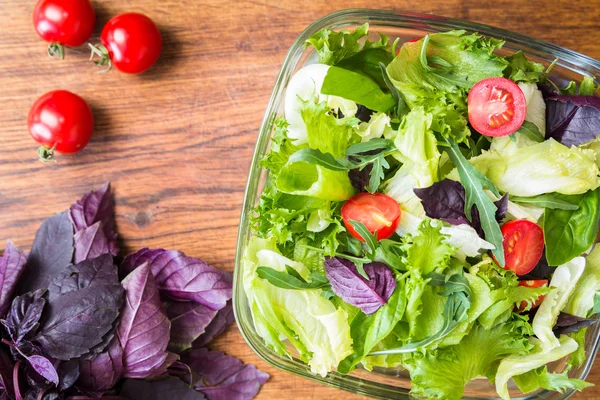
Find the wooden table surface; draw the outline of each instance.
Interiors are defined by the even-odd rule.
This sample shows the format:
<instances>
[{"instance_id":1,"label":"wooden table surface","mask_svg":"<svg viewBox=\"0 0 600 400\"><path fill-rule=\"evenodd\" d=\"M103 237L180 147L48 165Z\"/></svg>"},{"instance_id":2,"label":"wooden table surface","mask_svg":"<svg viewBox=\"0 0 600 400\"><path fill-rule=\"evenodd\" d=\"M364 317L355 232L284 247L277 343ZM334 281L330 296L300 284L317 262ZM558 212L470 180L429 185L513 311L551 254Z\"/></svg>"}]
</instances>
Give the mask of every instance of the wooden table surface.
<instances>
[{"instance_id":1,"label":"wooden table surface","mask_svg":"<svg viewBox=\"0 0 600 400\"><path fill-rule=\"evenodd\" d=\"M208 1L200 0L92 0L99 17L93 39L97 43L101 27L111 16L128 11L144 12L158 24L164 36L164 53L155 68L140 76L128 76L115 72L98 75L85 54L69 54L64 62L45 57L45 45L36 35L30 21L35 0L0 0L0 241L10 238L22 249L29 250L36 228L45 217L63 210L85 192L110 180L116 193L116 218L124 249L128 251L146 246L178 249L232 272L240 209L251 156L260 123L277 74L289 46L307 25L328 13L346 8L368 6L407 12L429 13L481 22L537 37L600 59L600 1L572 0L537 1L497 0L490 2L450 0L391 1L317 0ZM32 103L45 92L59 88L71 90L87 99L95 111L96 133L88 147L76 156L58 157L56 163L42 164L36 160L36 146L28 135L25 118ZM360 398L272 369L248 348L236 327L232 327L214 346L270 373L272 377L258 396L263 399L291 399ZM599 385L574 398L578 399L600 399L600 367L598 363L588 380Z\"/></svg>"}]
</instances>

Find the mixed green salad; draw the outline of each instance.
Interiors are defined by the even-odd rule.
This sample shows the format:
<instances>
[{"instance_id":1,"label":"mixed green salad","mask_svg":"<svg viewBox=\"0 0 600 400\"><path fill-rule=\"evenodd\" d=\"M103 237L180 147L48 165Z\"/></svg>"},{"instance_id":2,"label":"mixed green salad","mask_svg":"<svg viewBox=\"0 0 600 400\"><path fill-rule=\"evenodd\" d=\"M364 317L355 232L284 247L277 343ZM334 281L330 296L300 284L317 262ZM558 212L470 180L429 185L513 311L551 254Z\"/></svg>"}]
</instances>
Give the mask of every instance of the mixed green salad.
<instances>
[{"instance_id":1,"label":"mixed green salad","mask_svg":"<svg viewBox=\"0 0 600 400\"><path fill-rule=\"evenodd\" d=\"M539 390L581 390L591 385L566 374L586 361L584 338L600 307L600 247L594 247L598 231L599 205L600 98L593 96L598 87L590 76L579 83L555 82L547 76L554 64L547 66L528 60L522 52L499 56L503 41L461 31L434 33L401 45L380 34L377 41L368 40L368 24L351 31L321 31L308 40L318 59L295 73L286 90L284 114L275 120L271 148L260 164L269 171L268 182L252 215L253 235L243 257L243 284L257 332L274 352L289 356L292 346L314 373L324 376L332 370L347 374L357 368L405 368L411 375L413 395L429 398L460 399L469 380L487 377L503 399L509 399L509 379L524 393ZM548 364L566 358L566 368L557 373Z\"/></svg>"}]
</instances>

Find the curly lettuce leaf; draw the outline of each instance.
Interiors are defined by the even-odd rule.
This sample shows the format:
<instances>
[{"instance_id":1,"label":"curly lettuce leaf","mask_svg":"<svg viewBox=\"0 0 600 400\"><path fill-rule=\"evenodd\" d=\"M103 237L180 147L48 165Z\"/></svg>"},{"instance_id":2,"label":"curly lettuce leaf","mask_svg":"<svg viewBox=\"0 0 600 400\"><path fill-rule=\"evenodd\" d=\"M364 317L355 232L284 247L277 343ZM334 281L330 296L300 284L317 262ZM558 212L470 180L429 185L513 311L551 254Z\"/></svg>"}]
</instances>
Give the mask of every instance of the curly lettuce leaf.
<instances>
[{"instance_id":1,"label":"curly lettuce leaf","mask_svg":"<svg viewBox=\"0 0 600 400\"><path fill-rule=\"evenodd\" d=\"M569 378L566 372L562 373L549 373L547 365L546 366L530 371L524 374L514 376L513 379L519 388L523 393L527 393L535 391L541 388L552 391L563 393L567 390L573 389L579 391L595 385L579 379Z\"/></svg>"},{"instance_id":2,"label":"curly lettuce leaf","mask_svg":"<svg viewBox=\"0 0 600 400\"><path fill-rule=\"evenodd\" d=\"M437 398L450 400L462 398L465 385L472 379L479 376L488 376L493 375L497 366L497 361L509 355L522 354L526 353L529 346L517 324L509 323L488 330L479 325L474 326L469 333L459 344L424 354L426 355L416 354L403 364L410 372L413 387L411 393L428 398Z\"/></svg>"},{"instance_id":3,"label":"curly lettuce leaf","mask_svg":"<svg viewBox=\"0 0 600 400\"><path fill-rule=\"evenodd\" d=\"M537 83L541 81L544 75L545 68L543 64L529 61L522 51L518 51L503 58L508 64L504 72L504 77L518 83L522 82L527 83Z\"/></svg>"},{"instance_id":4,"label":"curly lettuce leaf","mask_svg":"<svg viewBox=\"0 0 600 400\"><path fill-rule=\"evenodd\" d=\"M271 239L267 240L254 237L247 247L243 262L243 282L257 332L264 339L266 344L280 354L289 355L285 345L281 340L282 334L298 351L302 359L310 365L312 372L323 376L338 366L339 362L352 353L352 341L347 313L342 309L337 309L333 303L323 297L321 289L301 290L290 291L273 286L268 281L258 278L256 270L260 265L284 272L288 265L306 280L310 272L307 267L283 256L276 250L275 242Z\"/></svg>"}]
</instances>

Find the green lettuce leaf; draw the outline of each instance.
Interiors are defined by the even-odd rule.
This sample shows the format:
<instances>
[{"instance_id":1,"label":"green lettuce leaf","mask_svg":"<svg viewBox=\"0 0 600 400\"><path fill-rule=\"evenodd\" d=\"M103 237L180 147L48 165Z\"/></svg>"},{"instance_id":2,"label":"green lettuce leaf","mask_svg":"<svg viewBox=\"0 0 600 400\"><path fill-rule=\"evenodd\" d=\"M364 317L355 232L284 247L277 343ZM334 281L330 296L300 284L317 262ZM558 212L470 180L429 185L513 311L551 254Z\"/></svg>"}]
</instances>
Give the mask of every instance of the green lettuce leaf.
<instances>
[{"instance_id":1,"label":"green lettuce leaf","mask_svg":"<svg viewBox=\"0 0 600 400\"><path fill-rule=\"evenodd\" d=\"M316 50L318 54L318 62L324 64L331 65L335 65L355 55L364 50L373 49L382 49L389 50L389 39L386 35L379 34L379 41L373 41L365 40L363 45L360 41L368 36L369 27L368 23L358 27L353 31L342 30L338 32L327 29L323 29L312 36L307 40L306 47L312 45Z\"/></svg>"},{"instance_id":2,"label":"green lettuce leaf","mask_svg":"<svg viewBox=\"0 0 600 400\"><path fill-rule=\"evenodd\" d=\"M532 323L533 331L540 341L540 345L544 351L549 351L559 346L559 341L554 334L552 330L557 320L559 314L573 292L577 283L582 275L587 261L582 257L577 257L567 263L560 266L555 270L549 286L554 289L545 296L537 311Z\"/></svg>"},{"instance_id":3,"label":"green lettuce leaf","mask_svg":"<svg viewBox=\"0 0 600 400\"><path fill-rule=\"evenodd\" d=\"M573 292L562 311L582 318L587 318L594 307L594 298L597 291L600 290L600 246L596 246L590 254L586 258L586 265L581 277L578 281Z\"/></svg>"},{"instance_id":4,"label":"green lettuce leaf","mask_svg":"<svg viewBox=\"0 0 600 400\"><path fill-rule=\"evenodd\" d=\"M465 385L472 379L476 377L493 375L498 361L509 355L526 353L529 347L527 341L516 324L508 323L489 330L477 324L459 344L424 354L426 355L416 354L402 364L409 370L413 387L411 393L428 398L436 398L450 400L462 398Z\"/></svg>"},{"instance_id":5,"label":"green lettuce leaf","mask_svg":"<svg viewBox=\"0 0 600 400\"><path fill-rule=\"evenodd\" d=\"M256 271L259 266L267 267L280 271L286 271L286 266L293 268L306 281L311 273L305 266L283 256L276 251L275 242L271 239L267 240L253 237L245 252L243 262L243 285L250 307L257 332L264 339L266 344L280 354L290 355L280 338L281 334L297 349L302 359L310 365L312 372L324 376L338 366L339 362L352 353L352 340L346 312L323 297L321 289L299 290L288 290L275 287L265 280L259 278Z\"/></svg>"},{"instance_id":6,"label":"green lettuce leaf","mask_svg":"<svg viewBox=\"0 0 600 400\"><path fill-rule=\"evenodd\" d=\"M577 350L578 346L577 342L567 336L561 336L558 346L548 351L543 350L539 342L534 338L531 340L535 347L531 353L524 355L510 355L501 361L496 374L495 380L496 390L499 396L505 400L509 400L508 381L517 375L521 375L544 366L549 363L559 360Z\"/></svg>"},{"instance_id":7,"label":"green lettuce leaf","mask_svg":"<svg viewBox=\"0 0 600 400\"><path fill-rule=\"evenodd\" d=\"M536 83L540 82L540 81L544 75L545 68L543 64L529 61L522 51L518 51L508 56L504 57L508 64L508 65L504 71L504 76L509 79L515 82Z\"/></svg>"},{"instance_id":8,"label":"green lettuce leaf","mask_svg":"<svg viewBox=\"0 0 600 400\"><path fill-rule=\"evenodd\" d=\"M527 393L535 391L541 388L552 391L563 393L567 390L572 389L579 391L595 385L579 379L569 378L566 372L562 373L549 373L547 365L546 366L530 371L524 374L514 376L513 379L519 388L523 393Z\"/></svg>"},{"instance_id":9,"label":"green lettuce leaf","mask_svg":"<svg viewBox=\"0 0 600 400\"><path fill-rule=\"evenodd\" d=\"M278 190L285 193L296 195L307 196L325 200L338 201L343 201L348 199L354 195L356 191L352 185L346 171L334 171L321 166L302 161L285 164L276 180L275 184Z\"/></svg>"},{"instance_id":10,"label":"green lettuce leaf","mask_svg":"<svg viewBox=\"0 0 600 400\"><path fill-rule=\"evenodd\" d=\"M506 145L502 150L491 150L469 160L477 169L484 174L502 191L515 196L535 196L540 194L556 192L563 194L581 194L600 186L600 171L595 163L595 153L591 150L585 150L575 147L568 148L553 139L549 139L541 143L519 148L515 142Z\"/></svg>"}]
</instances>

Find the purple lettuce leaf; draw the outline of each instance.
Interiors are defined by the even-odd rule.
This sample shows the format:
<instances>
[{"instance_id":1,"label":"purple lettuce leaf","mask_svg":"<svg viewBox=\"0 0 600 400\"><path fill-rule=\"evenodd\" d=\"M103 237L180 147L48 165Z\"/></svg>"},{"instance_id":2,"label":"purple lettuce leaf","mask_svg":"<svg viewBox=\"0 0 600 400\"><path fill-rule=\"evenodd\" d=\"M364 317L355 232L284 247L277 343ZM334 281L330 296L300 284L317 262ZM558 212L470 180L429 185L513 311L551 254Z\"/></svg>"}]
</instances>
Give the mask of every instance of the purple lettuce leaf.
<instances>
[{"instance_id":1,"label":"purple lettuce leaf","mask_svg":"<svg viewBox=\"0 0 600 400\"><path fill-rule=\"evenodd\" d=\"M465 190L460 182L448 179L444 179L426 188L414 189L415 195L420 198L426 214L430 218L442 220L453 225L467 224L474 228L478 233L481 238L485 237L481 223L479 213L474 205L471 210L471 220L468 219L464 211L465 205ZM505 218L508 205L508 196L506 195L494 203L497 208L496 215L496 219L500 221Z\"/></svg>"},{"instance_id":2,"label":"purple lettuce leaf","mask_svg":"<svg viewBox=\"0 0 600 400\"><path fill-rule=\"evenodd\" d=\"M44 357L39 355L34 355L27 358L28 362L35 371L49 382L53 383L54 385L58 385L59 381L58 373L55 368L51 361Z\"/></svg>"},{"instance_id":3,"label":"purple lettuce leaf","mask_svg":"<svg viewBox=\"0 0 600 400\"><path fill-rule=\"evenodd\" d=\"M261 387L269 378L268 374L257 369L253 364L243 364L238 358L228 356L221 352L211 351L205 348L187 350L182 356L182 362L188 365L192 371L191 383L195 389L203 393L209 400L248 400L254 398L258 393Z\"/></svg>"},{"instance_id":4,"label":"purple lettuce leaf","mask_svg":"<svg viewBox=\"0 0 600 400\"><path fill-rule=\"evenodd\" d=\"M17 249L12 242L8 241L3 255L0 259L0 318L6 315L10 307L19 279L25 270L26 256L25 254Z\"/></svg>"},{"instance_id":5,"label":"purple lettuce leaf","mask_svg":"<svg viewBox=\"0 0 600 400\"><path fill-rule=\"evenodd\" d=\"M150 381L135 379L129 379L125 380L121 389L120 394L124 398L132 400L201 400L205 398L205 396L191 388L178 378L172 377L158 380Z\"/></svg>"},{"instance_id":6,"label":"purple lettuce leaf","mask_svg":"<svg viewBox=\"0 0 600 400\"><path fill-rule=\"evenodd\" d=\"M39 327L39 321L46 302L44 297L45 290L41 289L35 292L15 297L13 301L9 312L5 320L0 321L5 328L15 346L19 346L27 339L36 334Z\"/></svg>"},{"instance_id":7,"label":"purple lettuce leaf","mask_svg":"<svg viewBox=\"0 0 600 400\"><path fill-rule=\"evenodd\" d=\"M3 388L9 398L13 399L15 398L15 394L13 382L13 373L14 367L13 360L9 352L5 348L0 345L0 384Z\"/></svg>"},{"instance_id":8,"label":"purple lettuce leaf","mask_svg":"<svg viewBox=\"0 0 600 400\"><path fill-rule=\"evenodd\" d=\"M550 137L569 147L575 146L589 142L595 139L600 133L600 98L593 96L571 95L563 95L551 90L542 90L546 104L546 116L547 120L546 137Z\"/></svg>"},{"instance_id":9,"label":"purple lettuce leaf","mask_svg":"<svg viewBox=\"0 0 600 400\"><path fill-rule=\"evenodd\" d=\"M99 221L90 226L79 231L74 236L74 262L78 263L85 260L96 258L104 254L111 254L111 250L109 242L102 228L102 222Z\"/></svg>"},{"instance_id":10,"label":"purple lettuce leaf","mask_svg":"<svg viewBox=\"0 0 600 400\"><path fill-rule=\"evenodd\" d=\"M54 280L49 288L50 295L40 323L40 329L38 335L32 339L40 344L45 354L49 355L59 360L68 360L80 357L88 353L106 340L106 335L110 333L119 314L123 301L123 287L119 282L110 254L93 260L87 260L76 265L69 266L65 272Z\"/></svg>"},{"instance_id":11,"label":"purple lettuce leaf","mask_svg":"<svg viewBox=\"0 0 600 400\"><path fill-rule=\"evenodd\" d=\"M110 285L119 284L117 268L113 262L113 257L108 253L96 258L82 261L74 265L70 265L57 277L48 285L49 298L52 299L59 297L67 293L83 289L95 284L105 284Z\"/></svg>"},{"instance_id":12,"label":"purple lettuce leaf","mask_svg":"<svg viewBox=\"0 0 600 400\"><path fill-rule=\"evenodd\" d=\"M228 301L226 306L223 309L219 310L216 316L206 328L204 333L197 338L192 344L193 348L205 347L217 337L223 333L224 333L228 326L234 322L235 320L231 301Z\"/></svg>"},{"instance_id":13,"label":"purple lettuce leaf","mask_svg":"<svg viewBox=\"0 0 600 400\"><path fill-rule=\"evenodd\" d=\"M385 304L394 291L396 286L396 281L391 270L385 264L378 262L369 263L364 266L364 270L370 279L368 280L362 277L357 270L356 266L351 261L337 257L330 258L326 257L325 264L326 275L332 286L332 291L347 303L359 308L367 315L372 314Z\"/></svg>"},{"instance_id":14,"label":"purple lettuce leaf","mask_svg":"<svg viewBox=\"0 0 600 400\"><path fill-rule=\"evenodd\" d=\"M121 378L123 373L123 350L119 340L115 337L108 347L104 352L97 355L93 359L79 361L80 376L76 383L77 387L89 392L97 392L102 393L112 389Z\"/></svg>"},{"instance_id":15,"label":"purple lettuce leaf","mask_svg":"<svg viewBox=\"0 0 600 400\"><path fill-rule=\"evenodd\" d=\"M163 309L157 286L148 263L144 262L124 279L122 283L126 291L126 299L121 312L121 318L117 330L117 336L123 349L123 359L124 367L123 376L127 378L144 378L154 376L166 361L168 354L166 350L169 342L171 324Z\"/></svg>"},{"instance_id":16,"label":"purple lettuce leaf","mask_svg":"<svg viewBox=\"0 0 600 400\"><path fill-rule=\"evenodd\" d=\"M151 250L146 248L126 257L121 265L122 271L129 273L145 263L149 264L160 293L176 301L193 301L215 310L223 308L232 296L232 280L231 275L223 271L218 270L199 259L188 257L183 252L160 249Z\"/></svg>"},{"instance_id":17,"label":"purple lettuce leaf","mask_svg":"<svg viewBox=\"0 0 600 400\"><path fill-rule=\"evenodd\" d=\"M74 203L68 212L69 217L76 232L86 229L98 222L102 222L102 228L109 247L109 252L114 256L118 255L118 247L113 214L113 201L109 183L105 183L99 190L90 192Z\"/></svg>"},{"instance_id":18,"label":"purple lettuce leaf","mask_svg":"<svg viewBox=\"0 0 600 400\"><path fill-rule=\"evenodd\" d=\"M166 308L166 312L168 317L171 322L171 334L170 338L169 349L173 351L181 351L191 347L192 343L202 334L203 334L208 326L215 317L218 312L198 303L192 302L170 302Z\"/></svg>"},{"instance_id":19,"label":"purple lettuce leaf","mask_svg":"<svg viewBox=\"0 0 600 400\"><path fill-rule=\"evenodd\" d=\"M38 230L30 253L27 259L26 267L27 271L27 279L23 279L18 292L21 294L41 289L47 288L52 279L65 269L71 263L73 256L73 228L71 223L65 213L61 213L45 220Z\"/></svg>"},{"instance_id":20,"label":"purple lettuce leaf","mask_svg":"<svg viewBox=\"0 0 600 400\"><path fill-rule=\"evenodd\" d=\"M553 328L553 332L557 337L563 334L566 334L576 332L585 327L592 325L598 321L598 315L595 315L589 318L582 318L577 316L562 312L560 312L555 325Z\"/></svg>"}]
</instances>

